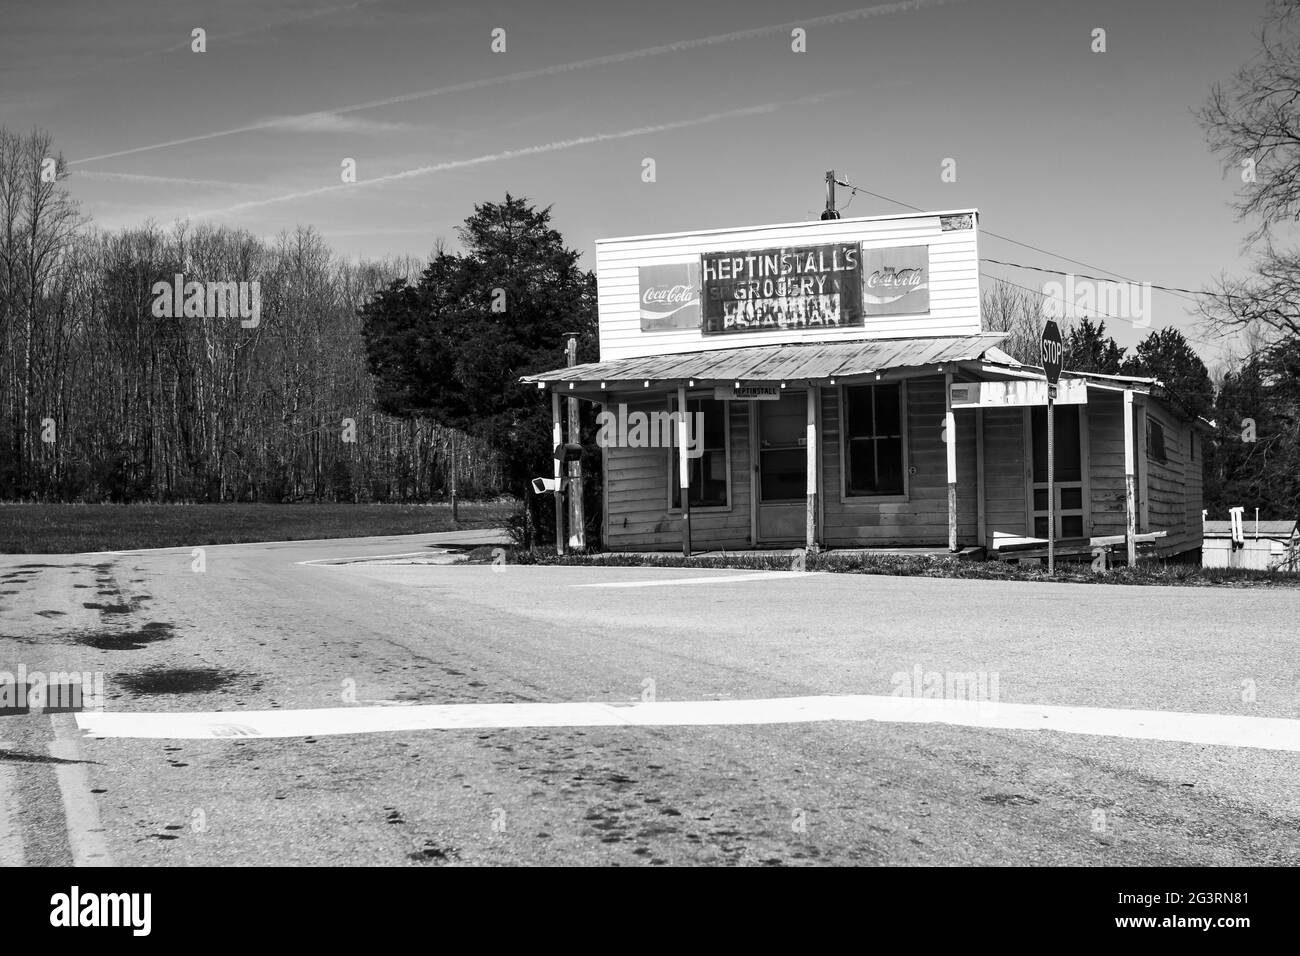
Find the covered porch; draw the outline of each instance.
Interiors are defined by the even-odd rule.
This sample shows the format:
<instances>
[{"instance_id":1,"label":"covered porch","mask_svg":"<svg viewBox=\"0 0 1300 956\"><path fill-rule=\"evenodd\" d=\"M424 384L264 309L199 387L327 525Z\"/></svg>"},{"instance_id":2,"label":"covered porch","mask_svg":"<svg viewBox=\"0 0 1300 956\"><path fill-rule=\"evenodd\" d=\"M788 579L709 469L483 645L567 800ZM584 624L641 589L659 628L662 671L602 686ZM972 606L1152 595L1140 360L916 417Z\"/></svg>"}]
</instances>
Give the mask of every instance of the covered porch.
<instances>
[{"instance_id":1,"label":"covered porch","mask_svg":"<svg viewBox=\"0 0 1300 956\"><path fill-rule=\"evenodd\" d=\"M1028 407L961 407L962 384L1042 381L1042 371L1022 366L997 348L1001 332L959 336L776 345L631 358L560 369L525 378L552 393L559 437L561 397L592 401L616 425L600 443L605 476L604 539L609 550L702 552L812 550L983 555L998 548L1034 545L1051 509L1060 538L1121 535L1132 553L1139 529L1135 491L1134 383L1090 381L1080 387L1107 392L1096 416L1068 414L1076 449L1072 469L1049 510L1045 484L1035 470L1035 417Z\"/></svg>"}]
</instances>

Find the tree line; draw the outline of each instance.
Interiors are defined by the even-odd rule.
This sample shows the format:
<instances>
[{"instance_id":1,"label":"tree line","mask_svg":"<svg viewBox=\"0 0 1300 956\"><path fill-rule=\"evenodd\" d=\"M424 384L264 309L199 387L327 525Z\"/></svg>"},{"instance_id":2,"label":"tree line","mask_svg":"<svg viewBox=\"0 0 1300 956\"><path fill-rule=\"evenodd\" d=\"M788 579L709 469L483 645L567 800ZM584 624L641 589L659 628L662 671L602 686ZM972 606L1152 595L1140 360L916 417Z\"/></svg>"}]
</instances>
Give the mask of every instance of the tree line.
<instances>
[{"instance_id":1,"label":"tree line","mask_svg":"<svg viewBox=\"0 0 1300 956\"><path fill-rule=\"evenodd\" d=\"M421 268L414 259L350 262L335 255L315 230L300 227L269 242L227 227L180 223L167 230L151 224L108 233L87 222L66 190L67 169L43 130L22 136L0 128L0 499L83 501L409 501L438 499L456 483L462 496L496 495L504 488L499 458L484 439L433 419L391 416L379 409L361 341L361 307L373 293ZM231 315L158 315L159 287L179 274L186 283L257 283L259 314L256 323Z\"/></svg>"}]
</instances>

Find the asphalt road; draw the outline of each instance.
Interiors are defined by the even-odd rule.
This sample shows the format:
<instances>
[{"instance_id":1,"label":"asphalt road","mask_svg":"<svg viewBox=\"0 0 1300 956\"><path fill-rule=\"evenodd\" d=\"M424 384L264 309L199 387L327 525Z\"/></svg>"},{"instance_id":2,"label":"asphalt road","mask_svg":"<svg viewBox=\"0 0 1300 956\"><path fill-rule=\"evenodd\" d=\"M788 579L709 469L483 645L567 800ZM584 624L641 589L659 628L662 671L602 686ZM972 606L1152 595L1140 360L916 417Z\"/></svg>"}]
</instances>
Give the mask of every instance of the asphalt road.
<instances>
[{"instance_id":1,"label":"asphalt road","mask_svg":"<svg viewBox=\"0 0 1300 956\"><path fill-rule=\"evenodd\" d=\"M190 549L77 556L0 556L0 670L103 672L107 713L288 710L428 704L738 700L844 694L891 695L903 675L978 671L996 680L1001 701L1300 719L1297 592L961 581L845 575L429 564L446 545L483 539L484 533L206 547L200 570ZM607 864L1300 864L1300 752L1100 736L876 721L669 727L645 726L448 730L220 740L96 739L80 734L72 714L0 716L0 864ZM434 557L357 560L412 552Z\"/></svg>"}]
</instances>

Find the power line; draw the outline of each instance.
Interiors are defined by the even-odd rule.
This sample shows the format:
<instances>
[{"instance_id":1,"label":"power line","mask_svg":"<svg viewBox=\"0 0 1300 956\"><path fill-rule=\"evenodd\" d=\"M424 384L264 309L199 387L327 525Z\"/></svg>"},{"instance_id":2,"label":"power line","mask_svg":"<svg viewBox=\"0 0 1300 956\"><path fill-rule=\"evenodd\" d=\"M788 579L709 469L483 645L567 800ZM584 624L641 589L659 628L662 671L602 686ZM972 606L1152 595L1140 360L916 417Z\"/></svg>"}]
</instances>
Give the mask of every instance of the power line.
<instances>
[{"instance_id":1,"label":"power line","mask_svg":"<svg viewBox=\"0 0 1300 956\"><path fill-rule=\"evenodd\" d=\"M1109 269L1079 260L981 228L981 234L1002 240L1074 264L1098 271L1128 282L1140 284L1137 280ZM842 180L836 180L837 184L847 188L855 195L859 192L919 212L927 211L916 206L865 189ZM1146 283L1153 288L1186 298L1182 293L1187 293L1193 296L1216 296L1214 293L1163 286L1152 283ZM1072 274L1057 270L1044 269L986 258L985 261L1016 267L1066 275ZM1095 281L1114 281L1090 276L1078 276Z\"/></svg>"},{"instance_id":2,"label":"power line","mask_svg":"<svg viewBox=\"0 0 1300 956\"><path fill-rule=\"evenodd\" d=\"M981 257L983 261L1006 266L1046 273L1069 276L1092 281L1112 283L1114 279L1106 279L1082 274L1065 272L1065 271L1004 261L987 257ZM1177 288L1166 287L1152 283L1144 283L1151 288L1173 293L1180 293L1185 292L1194 295L1201 295L1217 297L1225 297L1213 293ZM1125 279L1123 280L1135 285L1141 285L1135 280Z\"/></svg>"},{"instance_id":3,"label":"power line","mask_svg":"<svg viewBox=\"0 0 1300 956\"><path fill-rule=\"evenodd\" d=\"M1142 284L1119 273L1004 236L981 228L981 234L996 238L1078 265L1105 273L1130 283ZM859 192L919 212L927 212L919 207L863 188L841 179L836 179L836 184L847 188L854 196ZM1062 271L1007 262L1000 260L982 257L981 261L1007 266L1061 275L1072 275L1092 281L1109 282L1114 280L1075 274ZM1147 283L1153 289L1157 289L1188 299L1184 292L1194 296L1206 296L1229 299L1231 296L1201 291L1182 289ZM1041 290L1034 290L1004 278L991 275L981 270L981 275L992 280L1003 282L1034 295L1064 301L1063 297L1046 296ZM1137 326L1134 320L1112 315L1094 307L1091 311L1114 321L1126 321ZM1213 349L1221 346L1203 339L1193 338L1184 334L1184 339Z\"/></svg>"},{"instance_id":4,"label":"power line","mask_svg":"<svg viewBox=\"0 0 1300 956\"><path fill-rule=\"evenodd\" d=\"M1066 301L1063 296L1049 296L1042 291L1029 288L1001 277L991 275L981 270L980 275L995 281L1001 282L1030 293L1035 296L1056 300L1065 303ZM1092 311L1103 317L1118 321L1125 321L1122 317L1116 316L1094 308Z\"/></svg>"},{"instance_id":5,"label":"power line","mask_svg":"<svg viewBox=\"0 0 1300 956\"><path fill-rule=\"evenodd\" d=\"M1021 285L1003 277L995 276L981 270L980 275L995 281L1001 282L1027 292L1033 295L1062 302L1068 304L1063 296L1049 296L1041 290L1037 290ZM1123 316L1116 316L1097 308L1088 310L1102 317L1116 321L1123 321L1131 323L1136 327L1135 320L1129 319ZM1180 331L1185 340L1191 343L1200 344L1212 349L1216 347L1216 343L1186 335ZM1066 318L1064 307L1061 316Z\"/></svg>"}]
</instances>

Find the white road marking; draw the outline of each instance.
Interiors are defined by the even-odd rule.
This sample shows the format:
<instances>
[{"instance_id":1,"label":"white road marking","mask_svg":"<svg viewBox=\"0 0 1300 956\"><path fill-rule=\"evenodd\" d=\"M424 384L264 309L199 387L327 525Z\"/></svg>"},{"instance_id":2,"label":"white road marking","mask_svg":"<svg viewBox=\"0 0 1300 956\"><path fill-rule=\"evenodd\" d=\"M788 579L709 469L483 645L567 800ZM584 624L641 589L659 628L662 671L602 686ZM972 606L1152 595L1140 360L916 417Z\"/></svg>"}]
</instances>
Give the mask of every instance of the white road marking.
<instances>
[{"instance_id":1,"label":"white road marking","mask_svg":"<svg viewBox=\"0 0 1300 956\"><path fill-rule=\"evenodd\" d=\"M50 716L56 738L49 743L49 752L53 757L72 762L54 764L53 767L64 805L68 837L74 866L82 867L113 866L107 846L95 799L91 792L88 774L80 762L82 757L69 714L56 714Z\"/></svg>"},{"instance_id":2,"label":"white road marking","mask_svg":"<svg viewBox=\"0 0 1300 956\"><path fill-rule=\"evenodd\" d=\"M698 577L643 581L605 582L570 585L575 588L632 588L666 586L713 584L721 582L744 582L765 580L777 578L806 578L810 576L807 572L783 571L760 572L734 571L730 573Z\"/></svg>"},{"instance_id":3,"label":"white road marking","mask_svg":"<svg viewBox=\"0 0 1300 956\"><path fill-rule=\"evenodd\" d=\"M190 551L196 548L216 548L319 544L333 543L343 540L365 540L365 538L323 538L319 539L291 539L213 544L197 544L151 548L81 552L78 556L93 555L128 555L176 551ZM400 538L432 538L431 544L444 544L459 546L472 543L477 545L508 544L509 539L505 532L493 528L473 531L419 533L408 535L374 536L378 542ZM486 540L491 536L497 536L495 541Z\"/></svg>"},{"instance_id":4,"label":"white road marking","mask_svg":"<svg viewBox=\"0 0 1300 956\"><path fill-rule=\"evenodd\" d=\"M404 731L557 727L754 725L830 721L872 721L952 725L996 729L1029 730L1300 752L1300 720L1212 714L944 700L886 696L847 695L762 699L612 703L590 702L386 706L227 713L76 713L76 724L94 738L206 739L236 737L280 738Z\"/></svg>"},{"instance_id":5,"label":"white road marking","mask_svg":"<svg viewBox=\"0 0 1300 956\"><path fill-rule=\"evenodd\" d=\"M426 550L419 551L391 554L338 558L323 558L294 562L299 565L312 565L321 566L338 565L352 563L362 563L381 562L385 560L418 556L431 557L451 553L450 550Z\"/></svg>"},{"instance_id":6,"label":"white road marking","mask_svg":"<svg viewBox=\"0 0 1300 956\"><path fill-rule=\"evenodd\" d=\"M6 762L0 762L0 867L21 867L25 865L25 854L22 833L19 823L19 810L16 787L17 771L14 765ZM0 741L0 751L11 749L13 744L7 741Z\"/></svg>"}]
</instances>

